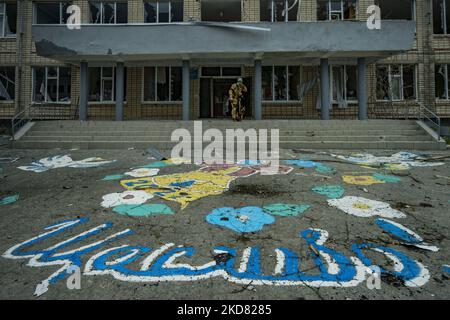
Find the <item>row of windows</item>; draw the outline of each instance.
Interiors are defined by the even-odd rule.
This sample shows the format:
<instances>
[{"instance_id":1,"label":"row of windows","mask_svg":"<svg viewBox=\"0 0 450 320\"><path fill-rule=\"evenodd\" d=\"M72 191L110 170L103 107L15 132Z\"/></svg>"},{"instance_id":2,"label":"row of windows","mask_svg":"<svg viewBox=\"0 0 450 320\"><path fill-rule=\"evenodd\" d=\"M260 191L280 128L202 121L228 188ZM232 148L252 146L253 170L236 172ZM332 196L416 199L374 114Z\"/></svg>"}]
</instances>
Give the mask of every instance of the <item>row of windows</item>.
<instances>
[{"instance_id":1,"label":"row of windows","mask_svg":"<svg viewBox=\"0 0 450 320\"><path fill-rule=\"evenodd\" d=\"M376 65L376 94L377 100L393 101L408 100L413 100L417 98L416 89L416 65L410 64L395 65ZM264 101L300 101L304 90L305 83L302 78L303 71L301 66L263 66L262 71L262 96ZM182 72L181 67L144 67L143 102L173 102L182 100ZM33 101L39 103L70 102L71 86L71 70L67 67L34 67L32 71L33 77ZM336 104L356 103L358 90L357 83L357 67L352 65L331 65L330 70L331 84L330 88L332 101ZM115 67L89 67L89 101L96 102L115 102ZM435 88L436 98L440 100L450 100L450 64L435 65ZM15 67L0 67L0 101L13 101L15 97ZM220 75L227 76L240 75L240 68L229 67L229 68L210 67L202 69L202 76Z\"/></svg>"},{"instance_id":2,"label":"row of windows","mask_svg":"<svg viewBox=\"0 0 450 320\"><path fill-rule=\"evenodd\" d=\"M301 66L263 66L262 71L262 97L264 101L301 101L306 84L302 78L303 71ZM377 65L376 70L377 83L376 88L376 94L377 100L395 101L400 100L416 100L416 66L412 64L391 65ZM181 67L144 67L143 72L143 102L173 102L182 100L182 72ZM32 71L33 83L33 101L38 103L69 102L71 90L71 72L69 67L33 67ZM344 104L357 102L358 82L356 65L331 65L330 70L331 84L330 88L332 101L337 104ZM89 101L96 102L115 102L115 84L116 76L114 67L89 67ZM450 68L448 64L435 65L435 78L436 98L450 100ZM0 100L11 101L15 99L15 67L0 67ZM223 76L240 76L240 68L229 67L225 68L207 67L202 69L202 76L216 76L217 71Z\"/></svg>"},{"instance_id":3,"label":"row of windows","mask_svg":"<svg viewBox=\"0 0 450 320\"><path fill-rule=\"evenodd\" d=\"M144 2L144 23L167 23L183 21L183 0L153 0ZM90 1L90 23L103 24L128 23L128 6L126 2L114 1L107 2L97 1ZM260 20L273 22L288 21L298 21L300 13L299 0L260 0ZM317 0L317 20L349 20L356 19L358 10L358 0ZM202 3L202 20L227 22L234 21L241 21L241 12L242 8L240 0L219 0ZM34 7L34 24L65 24L68 18L67 9L71 2L66 0L65 2L35 2ZM375 0L375 4L381 7L381 19L392 19L415 20L415 0L394 1L390 0ZM450 0L433 0L433 28L435 34L450 34ZM17 8L15 3L0 3L0 23L2 28L0 35L5 36L14 35L16 31L16 24Z\"/></svg>"}]
</instances>

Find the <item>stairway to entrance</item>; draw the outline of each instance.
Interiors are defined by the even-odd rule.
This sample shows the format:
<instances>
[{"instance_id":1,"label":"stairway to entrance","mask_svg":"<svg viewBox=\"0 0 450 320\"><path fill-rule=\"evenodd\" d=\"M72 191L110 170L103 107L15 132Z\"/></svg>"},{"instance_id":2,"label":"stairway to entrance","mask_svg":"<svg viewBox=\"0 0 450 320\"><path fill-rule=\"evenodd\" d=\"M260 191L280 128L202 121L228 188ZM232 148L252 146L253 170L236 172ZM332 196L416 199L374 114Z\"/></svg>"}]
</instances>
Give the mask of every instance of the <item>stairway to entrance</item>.
<instances>
[{"instance_id":1,"label":"stairway to entrance","mask_svg":"<svg viewBox=\"0 0 450 320\"><path fill-rule=\"evenodd\" d=\"M201 120L203 132L212 128L220 130L225 137L226 129L279 129L279 138L280 148L337 149L352 149L356 150L367 149L427 150L441 150L446 148L445 142L436 140L418 121L410 120L368 120L364 121L352 120L272 120L232 122L231 120ZM104 149L144 149L151 147L163 150L171 149L178 142L171 142L172 131L179 128L185 128L193 135L194 121L178 121L174 120L154 121L124 121L120 122L110 121L58 121L42 121L34 122L28 131L11 145L15 148L43 149L58 148Z\"/></svg>"}]
</instances>

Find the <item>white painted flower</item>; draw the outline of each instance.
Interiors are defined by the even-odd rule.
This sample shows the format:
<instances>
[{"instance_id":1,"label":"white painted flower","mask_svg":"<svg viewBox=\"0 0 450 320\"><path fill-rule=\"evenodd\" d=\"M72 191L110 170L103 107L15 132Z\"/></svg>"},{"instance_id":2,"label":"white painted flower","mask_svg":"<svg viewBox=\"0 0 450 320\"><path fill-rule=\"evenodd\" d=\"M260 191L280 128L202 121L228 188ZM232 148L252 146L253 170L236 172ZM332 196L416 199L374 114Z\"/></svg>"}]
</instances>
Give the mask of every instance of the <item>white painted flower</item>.
<instances>
[{"instance_id":1,"label":"white painted flower","mask_svg":"<svg viewBox=\"0 0 450 320\"><path fill-rule=\"evenodd\" d=\"M159 173L159 169L155 168L139 168L135 169L132 169L134 170L124 173L127 175L138 178L141 177L155 176L156 175Z\"/></svg>"},{"instance_id":2,"label":"white painted flower","mask_svg":"<svg viewBox=\"0 0 450 320\"><path fill-rule=\"evenodd\" d=\"M114 207L120 205L126 204L127 205L139 205L144 203L150 199L154 196L144 191L134 191L128 190L130 191L125 191L121 193L113 193L102 196L103 200L101 205L106 208Z\"/></svg>"},{"instance_id":3,"label":"white painted flower","mask_svg":"<svg viewBox=\"0 0 450 320\"><path fill-rule=\"evenodd\" d=\"M327 201L330 206L336 207L341 210L348 214L356 216L363 217L379 216L389 218L403 218L407 216L405 214L395 209L391 208L390 204L378 201L368 199L361 197L350 196L346 196L338 199L330 199Z\"/></svg>"}]
</instances>

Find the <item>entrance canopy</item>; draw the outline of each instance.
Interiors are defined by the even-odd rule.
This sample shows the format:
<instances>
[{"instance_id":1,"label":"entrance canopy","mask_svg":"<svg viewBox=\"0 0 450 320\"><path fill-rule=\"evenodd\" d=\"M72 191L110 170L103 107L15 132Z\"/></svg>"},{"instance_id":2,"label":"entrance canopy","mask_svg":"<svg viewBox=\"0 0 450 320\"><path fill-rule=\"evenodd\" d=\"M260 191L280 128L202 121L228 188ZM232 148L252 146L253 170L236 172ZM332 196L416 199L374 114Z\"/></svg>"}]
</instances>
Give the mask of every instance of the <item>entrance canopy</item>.
<instances>
[{"instance_id":1,"label":"entrance canopy","mask_svg":"<svg viewBox=\"0 0 450 320\"><path fill-rule=\"evenodd\" d=\"M80 30L70 30L64 25L33 25L33 35L38 55L70 63L103 61L124 62L172 61L191 60L191 63L206 61L220 62L242 60L252 64L254 59L270 60L280 58L284 59L305 61L323 58L357 58L378 59L409 50L413 47L415 28L415 21L382 21L380 30L369 30L365 21L319 21L315 22L258 23L216 23L194 22L163 24L146 24L102 25L94 24L82 25Z\"/></svg>"}]
</instances>

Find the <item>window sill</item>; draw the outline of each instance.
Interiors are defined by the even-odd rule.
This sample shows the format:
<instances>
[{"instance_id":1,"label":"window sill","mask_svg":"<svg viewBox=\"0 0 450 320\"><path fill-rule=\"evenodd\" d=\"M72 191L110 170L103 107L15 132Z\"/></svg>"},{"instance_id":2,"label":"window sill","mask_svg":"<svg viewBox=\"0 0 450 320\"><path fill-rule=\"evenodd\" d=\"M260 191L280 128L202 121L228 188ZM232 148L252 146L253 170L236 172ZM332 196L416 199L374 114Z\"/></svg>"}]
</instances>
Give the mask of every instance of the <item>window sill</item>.
<instances>
[{"instance_id":1,"label":"window sill","mask_svg":"<svg viewBox=\"0 0 450 320\"><path fill-rule=\"evenodd\" d=\"M0 100L0 104L10 104L15 102L15 100Z\"/></svg>"},{"instance_id":2,"label":"window sill","mask_svg":"<svg viewBox=\"0 0 450 320\"><path fill-rule=\"evenodd\" d=\"M49 101L45 102L34 102L33 100L32 104L35 106L52 105L70 105L71 103L71 101L65 102L53 102Z\"/></svg>"},{"instance_id":3,"label":"window sill","mask_svg":"<svg viewBox=\"0 0 450 320\"><path fill-rule=\"evenodd\" d=\"M265 104L302 104L304 103L298 100L291 100L287 101L283 100L272 100L274 101L268 100L263 100L262 103Z\"/></svg>"},{"instance_id":4,"label":"window sill","mask_svg":"<svg viewBox=\"0 0 450 320\"><path fill-rule=\"evenodd\" d=\"M116 101L88 101L88 105L115 105L116 103ZM127 104L126 100L125 102L124 100L124 104Z\"/></svg>"}]
</instances>

